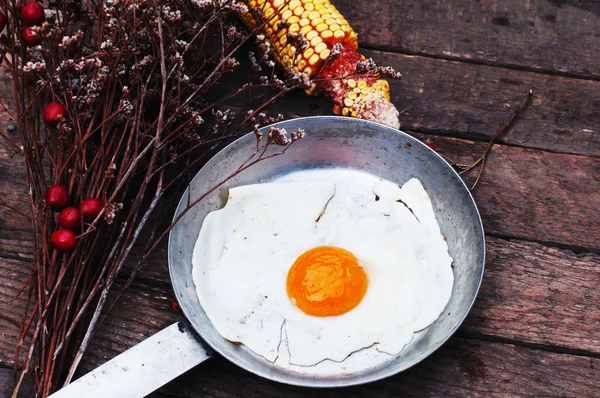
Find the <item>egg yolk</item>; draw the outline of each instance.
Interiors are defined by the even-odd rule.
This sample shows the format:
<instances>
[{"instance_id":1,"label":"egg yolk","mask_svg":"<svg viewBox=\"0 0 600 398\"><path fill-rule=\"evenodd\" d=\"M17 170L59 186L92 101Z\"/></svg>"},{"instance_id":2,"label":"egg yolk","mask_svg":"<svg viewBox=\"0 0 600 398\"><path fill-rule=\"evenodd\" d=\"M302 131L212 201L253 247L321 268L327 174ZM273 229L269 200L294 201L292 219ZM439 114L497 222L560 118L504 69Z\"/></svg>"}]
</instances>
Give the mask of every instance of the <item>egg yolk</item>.
<instances>
[{"instance_id":1,"label":"egg yolk","mask_svg":"<svg viewBox=\"0 0 600 398\"><path fill-rule=\"evenodd\" d=\"M366 293L368 282L367 276L354 255L345 249L329 246L321 246L309 250L299 256L289 271L287 278L287 295L295 302L296 306L308 315L321 317L342 315L358 305Z\"/></svg>"}]
</instances>

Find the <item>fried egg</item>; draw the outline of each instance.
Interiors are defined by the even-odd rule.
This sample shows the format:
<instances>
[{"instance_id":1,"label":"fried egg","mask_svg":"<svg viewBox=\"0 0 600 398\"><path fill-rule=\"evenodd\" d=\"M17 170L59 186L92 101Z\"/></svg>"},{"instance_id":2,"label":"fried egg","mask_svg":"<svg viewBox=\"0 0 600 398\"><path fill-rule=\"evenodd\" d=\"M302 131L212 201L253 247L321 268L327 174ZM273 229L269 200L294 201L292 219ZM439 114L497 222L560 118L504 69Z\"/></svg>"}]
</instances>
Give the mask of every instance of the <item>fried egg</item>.
<instances>
[{"instance_id":1,"label":"fried egg","mask_svg":"<svg viewBox=\"0 0 600 398\"><path fill-rule=\"evenodd\" d=\"M419 180L413 178L401 187L391 182L360 178L340 171L317 173L307 172L291 175L273 183L242 186L230 189L227 204L222 209L209 213L203 223L193 254L193 277L200 302L212 324L225 339L243 344L253 352L282 367L316 367L349 362L349 356L360 357L364 367L398 355L411 340L415 332L425 328L437 319L449 300L453 285L452 260L436 219L430 199Z\"/></svg>"}]
</instances>

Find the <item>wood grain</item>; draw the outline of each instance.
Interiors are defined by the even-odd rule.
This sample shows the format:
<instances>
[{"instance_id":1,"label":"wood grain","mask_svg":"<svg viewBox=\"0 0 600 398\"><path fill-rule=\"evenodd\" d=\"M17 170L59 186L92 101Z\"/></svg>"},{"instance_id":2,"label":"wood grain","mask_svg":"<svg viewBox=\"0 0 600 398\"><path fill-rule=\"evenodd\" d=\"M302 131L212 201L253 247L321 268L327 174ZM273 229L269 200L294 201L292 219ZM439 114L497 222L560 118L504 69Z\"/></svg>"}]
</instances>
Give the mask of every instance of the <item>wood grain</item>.
<instances>
[{"instance_id":1,"label":"wood grain","mask_svg":"<svg viewBox=\"0 0 600 398\"><path fill-rule=\"evenodd\" d=\"M543 71L555 72L596 79L600 77L597 50L600 46L600 3L596 1L576 0L531 0L527 1L493 0L412 1L408 0L355 1L331 0L358 32L360 45L406 53L418 54Z\"/></svg>"},{"instance_id":2,"label":"wood grain","mask_svg":"<svg viewBox=\"0 0 600 398\"><path fill-rule=\"evenodd\" d=\"M26 299L25 295L14 301L13 298L30 275L31 265L28 261L4 258L0 257L0 365L8 365L13 362L15 346L19 330L19 326L23 315Z\"/></svg>"},{"instance_id":3,"label":"wood grain","mask_svg":"<svg viewBox=\"0 0 600 398\"><path fill-rule=\"evenodd\" d=\"M535 241L550 242L561 245L590 249L598 251L600 247L600 215L597 211L600 206L600 158L596 158L552 153L502 145L495 145L488 157L486 167L479 183L473 194L481 212L486 232L493 234ZM459 163L469 164L483 152L485 144L475 144L468 149L468 142L456 139L436 139L432 141L439 151ZM474 179L476 169L465 177L469 185Z\"/></svg>"},{"instance_id":4,"label":"wood grain","mask_svg":"<svg viewBox=\"0 0 600 398\"><path fill-rule=\"evenodd\" d=\"M488 238L486 268L478 299L461 329L465 332L494 336L536 344L567 348L574 351L585 351L600 354L600 269L600 254L576 254L572 252L521 241Z\"/></svg>"},{"instance_id":5,"label":"wood grain","mask_svg":"<svg viewBox=\"0 0 600 398\"><path fill-rule=\"evenodd\" d=\"M597 287L600 283L600 254L575 254L569 251L546 247L537 243L488 238L486 271L479 296L470 314L461 329L461 333L482 335L494 338L515 340L530 344L551 346L557 349L589 352L600 355L600 309L598 305L600 298ZM102 363L147 337L181 318L180 314L171 307L174 297L168 280L166 253L160 251L125 295L98 334L86 358L84 366L89 369ZM0 364L9 364L12 359L14 340L23 303L22 299L10 305L6 306L18 288L17 281L25 279L28 265L25 261L11 260L0 260L0 272L5 282L0 286L2 313L0 326L3 334L0 339Z\"/></svg>"},{"instance_id":6,"label":"wood grain","mask_svg":"<svg viewBox=\"0 0 600 398\"><path fill-rule=\"evenodd\" d=\"M12 368L6 368L0 367L0 398L6 398L11 397L14 385L14 374ZM26 377L23 383L23 387L17 396L17 398L30 398L34 395L32 380L28 377Z\"/></svg>"},{"instance_id":7,"label":"wood grain","mask_svg":"<svg viewBox=\"0 0 600 398\"><path fill-rule=\"evenodd\" d=\"M487 237L486 269L478 299L462 327L461 332L519 341L537 345L544 345L574 351L587 351L600 356L600 293L597 288L600 284L600 254L576 254L570 251L547 247L536 243ZM131 301L119 306L115 314L120 318L106 331L107 336L117 330L131 328L131 319L139 319L142 323L159 322L159 324L144 325L141 329L157 331L174 321L169 301L172 297L168 277L166 250L160 250L146 269L141 271L138 286L144 287L139 298L129 294L125 298ZM157 321L163 312L170 316L163 322ZM147 313L148 321L143 317Z\"/></svg>"},{"instance_id":8,"label":"wood grain","mask_svg":"<svg viewBox=\"0 0 600 398\"><path fill-rule=\"evenodd\" d=\"M487 140L506 123L516 107L525 99L527 93L533 89L534 99L509 130L502 135L499 142L526 147L543 149L555 152L600 156L600 81L588 81L507 69L377 51L364 51L365 55L372 57L379 65L390 65L403 73L403 81L391 81L391 93L393 102L400 111L401 129L426 133L481 140ZM306 98L303 93L295 93L275 105L274 109L287 116L306 116L331 113L331 102L324 98Z\"/></svg>"},{"instance_id":9,"label":"wood grain","mask_svg":"<svg viewBox=\"0 0 600 398\"><path fill-rule=\"evenodd\" d=\"M595 397L600 388L600 359L562 354L555 354L523 347L458 338L453 338L427 360L405 372L381 381L361 386L339 389L310 389L293 387L267 381L240 369L220 358L208 361L169 384L152 397L259 397L286 397L291 398L309 396L323 398L346 397L485 397L528 396L564 396Z\"/></svg>"}]
</instances>

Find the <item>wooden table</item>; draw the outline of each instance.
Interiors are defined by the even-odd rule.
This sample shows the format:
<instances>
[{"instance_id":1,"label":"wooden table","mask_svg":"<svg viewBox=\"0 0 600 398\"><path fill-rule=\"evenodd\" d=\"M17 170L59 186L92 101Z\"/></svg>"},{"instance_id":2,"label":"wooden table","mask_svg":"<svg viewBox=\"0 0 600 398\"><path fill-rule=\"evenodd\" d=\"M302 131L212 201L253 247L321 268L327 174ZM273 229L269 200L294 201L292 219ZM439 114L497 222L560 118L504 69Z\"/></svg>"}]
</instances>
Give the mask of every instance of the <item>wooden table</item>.
<instances>
[{"instance_id":1,"label":"wooden table","mask_svg":"<svg viewBox=\"0 0 600 398\"><path fill-rule=\"evenodd\" d=\"M392 97L401 111L402 129L421 138L429 138L440 152L461 163L468 163L480 155L490 137L507 119L531 88L535 99L493 149L481 180L474 192L487 232L487 265L480 294L468 318L453 338L430 358L406 372L377 383L340 390L309 390L272 383L250 374L219 358L209 361L161 389L153 397L299 397L309 393L318 397L399 396L600 396L600 2L593 0L410 0L334 1L358 32L365 53L380 63L391 65L404 73L404 81L392 83ZM83 369L93 368L182 317L172 307L173 295L167 275L166 247L165 243L103 326L85 358ZM0 367L0 396L4 396L11 373L13 348L24 301L9 302L28 274L31 249L30 232L16 214L0 206ZM24 171L19 157L11 158L7 147L0 148L0 194L5 201L25 210ZM330 113L331 106L326 99L312 98L297 92L277 105L288 117ZM0 98L11 97L7 76L2 78ZM3 115L2 130L10 122ZM464 178L473 182L474 173Z\"/></svg>"}]
</instances>

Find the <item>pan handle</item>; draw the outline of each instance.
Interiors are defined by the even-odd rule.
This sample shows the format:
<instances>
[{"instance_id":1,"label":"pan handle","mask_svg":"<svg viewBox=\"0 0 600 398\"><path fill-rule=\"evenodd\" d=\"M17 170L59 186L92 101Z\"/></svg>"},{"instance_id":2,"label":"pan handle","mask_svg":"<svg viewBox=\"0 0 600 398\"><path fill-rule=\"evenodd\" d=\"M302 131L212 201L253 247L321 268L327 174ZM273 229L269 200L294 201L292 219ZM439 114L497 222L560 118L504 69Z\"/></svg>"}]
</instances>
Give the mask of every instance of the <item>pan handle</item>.
<instances>
[{"instance_id":1,"label":"pan handle","mask_svg":"<svg viewBox=\"0 0 600 398\"><path fill-rule=\"evenodd\" d=\"M187 321L180 321L166 328L131 348L65 387L50 396L50 398L142 398L214 355L212 350L204 345L192 330Z\"/></svg>"}]
</instances>

